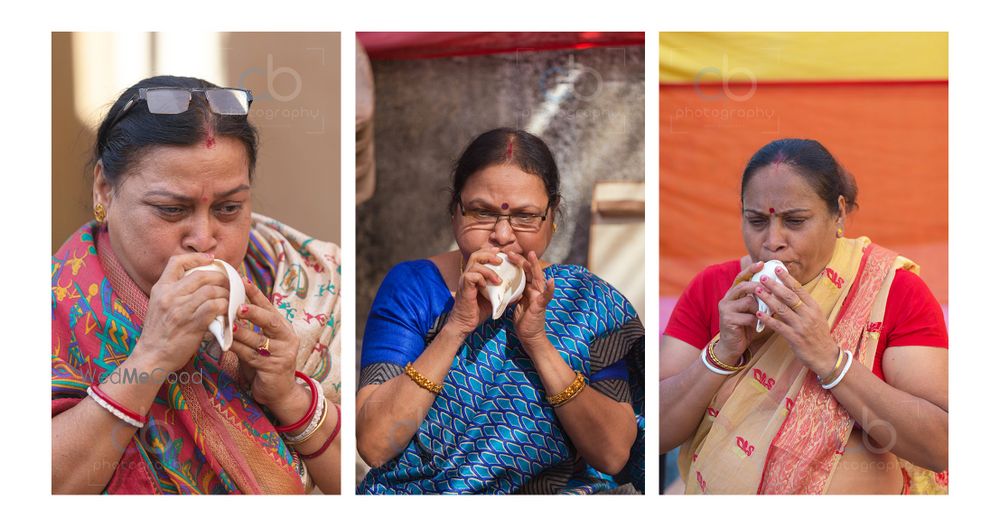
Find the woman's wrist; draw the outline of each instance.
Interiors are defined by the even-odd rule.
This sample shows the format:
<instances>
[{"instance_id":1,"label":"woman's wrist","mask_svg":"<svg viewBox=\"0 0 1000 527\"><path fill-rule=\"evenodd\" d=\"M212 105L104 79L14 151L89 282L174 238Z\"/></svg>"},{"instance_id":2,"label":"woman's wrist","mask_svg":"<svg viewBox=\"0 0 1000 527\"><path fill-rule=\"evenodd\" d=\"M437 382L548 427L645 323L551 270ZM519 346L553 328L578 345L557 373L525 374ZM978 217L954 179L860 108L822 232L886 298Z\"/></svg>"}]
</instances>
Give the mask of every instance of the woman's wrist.
<instances>
[{"instance_id":1,"label":"woman's wrist","mask_svg":"<svg viewBox=\"0 0 1000 527\"><path fill-rule=\"evenodd\" d=\"M140 337L127 360L134 360L149 372L154 372L166 374L176 371L183 367L198 350L181 351L161 342L147 340L145 341ZM180 363L181 357L187 357L187 359Z\"/></svg>"},{"instance_id":2,"label":"woman's wrist","mask_svg":"<svg viewBox=\"0 0 1000 527\"><path fill-rule=\"evenodd\" d=\"M460 343L466 339L471 334L474 329L468 329L462 324L453 320L449 317L443 326L439 333L450 341L456 341Z\"/></svg>"},{"instance_id":3,"label":"woman's wrist","mask_svg":"<svg viewBox=\"0 0 1000 527\"><path fill-rule=\"evenodd\" d=\"M464 324L453 319L450 314L442 327L440 333L457 339L464 340L474 329L467 328L467 324Z\"/></svg>"},{"instance_id":4,"label":"woman's wrist","mask_svg":"<svg viewBox=\"0 0 1000 527\"><path fill-rule=\"evenodd\" d=\"M293 381L293 387L285 395L278 399L265 405L278 420L283 425L287 425L301 420L311 406L312 396L311 388ZM292 432L293 434L298 432L298 430Z\"/></svg>"},{"instance_id":5,"label":"woman's wrist","mask_svg":"<svg viewBox=\"0 0 1000 527\"><path fill-rule=\"evenodd\" d=\"M90 396L97 401L112 401L111 406L118 404L127 411L122 411L127 415L131 414L141 422L148 413L154 399L164 383L169 372L156 366L145 358L141 357L130 356L114 370L108 374L100 377L94 387L96 393ZM106 404L98 403L107 408Z\"/></svg>"},{"instance_id":6,"label":"woman's wrist","mask_svg":"<svg viewBox=\"0 0 1000 527\"><path fill-rule=\"evenodd\" d=\"M151 387L158 391L160 386L164 383L168 375L174 371L162 358L150 353L142 353L143 346L140 341L135 347L132 354L127 358L110 374L101 379L102 383L107 382L111 384L136 384Z\"/></svg>"},{"instance_id":7,"label":"woman's wrist","mask_svg":"<svg viewBox=\"0 0 1000 527\"><path fill-rule=\"evenodd\" d=\"M549 340L547 334L543 332L540 334L522 337L523 336L518 335L518 339L525 351L530 356L532 356L543 353L550 350L554 352L555 348Z\"/></svg>"},{"instance_id":8,"label":"woman's wrist","mask_svg":"<svg viewBox=\"0 0 1000 527\"><path fill-rule=\"evenodd\" d=\"M575 377L576 373L572 368L562 357L556 348L547 339L542 343L537 344L533 350L529 351L522 341L522 347L524 347L541 379L546 393L557 393L566 388Z\"/></svg>"},{"instance_id":9,"label":"woman's wrist","mask_svg":"<svg viewBox=\"0 0 1000 527\"><path fill-rule=\"evenodd\" d=\"M821 378L825 378L836 368L840 354L840 349L834 342L822 347L829 351L818 355L811 365L807 365L815 374Z\"/></svg>"},{"instance_id":10,"label":"woman's wrist","mask_svg":"<svg viewBox=\"0 0 1000 527\"><path fill-rule=\"evenodd\" d=\"M145 342L140 338L128 358L119 367L121 368L127 364L133 368L142 368L147 371L151 372L160 369L169 370L170 366L167 360L166 354L156 349L156 347Z\"/></svg>"},{"instance_id":11,"label":"woman's wrist","mask_svg":"<svg viewBox=\"0 0 1000 527\"><path fill-rule=\"evenodd\" d=\"M716 357L725 364L734 366L738 364L746 349L737 349L733 346L727 344L724 340L721 339L715 343L713 350L715 357Z\"/></svg>"}]
</instances>

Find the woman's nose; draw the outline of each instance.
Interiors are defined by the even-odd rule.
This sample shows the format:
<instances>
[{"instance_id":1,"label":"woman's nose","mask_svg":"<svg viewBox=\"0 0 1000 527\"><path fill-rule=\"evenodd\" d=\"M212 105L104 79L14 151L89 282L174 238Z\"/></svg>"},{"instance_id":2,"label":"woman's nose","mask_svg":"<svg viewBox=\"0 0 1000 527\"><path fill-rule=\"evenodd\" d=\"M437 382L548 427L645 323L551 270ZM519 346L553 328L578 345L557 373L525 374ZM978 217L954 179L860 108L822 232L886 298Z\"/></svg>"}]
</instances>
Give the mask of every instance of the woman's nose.
<instances>
[{"instance_id":1,"label":"woman's nose","mask_svg":"<svg viewBox=\"0 0 1000 527\"><path fill-rule=\"evenodd\" d=\"M183 242L185 249L194 252L208 253L213 252L217 244L212 219L207 217L193 217Z\"/></svg>"},{"instance_id":2,"label":"woman's nose","mask_svg":"<svg viewBox=\"0 0 1000 527\"><path fill-rule=\"evenodd\" d=\"M772 221L769 225L764 243L764 247L768 252L777 253L786 247L786 242L783 229L778 221Z\"/></svg>"},{"instance_id":3,"label":"woman's nose","mask_svg":"<svg viewBox=\"0 0 1000 527\"><path fill-rule=\"evenodd\" d=\"M506 246L517 240L513 229L510 223L509 217L500 217L495 224L491 234L491 238L498 246Z\"/></svg>"}]
</instances>

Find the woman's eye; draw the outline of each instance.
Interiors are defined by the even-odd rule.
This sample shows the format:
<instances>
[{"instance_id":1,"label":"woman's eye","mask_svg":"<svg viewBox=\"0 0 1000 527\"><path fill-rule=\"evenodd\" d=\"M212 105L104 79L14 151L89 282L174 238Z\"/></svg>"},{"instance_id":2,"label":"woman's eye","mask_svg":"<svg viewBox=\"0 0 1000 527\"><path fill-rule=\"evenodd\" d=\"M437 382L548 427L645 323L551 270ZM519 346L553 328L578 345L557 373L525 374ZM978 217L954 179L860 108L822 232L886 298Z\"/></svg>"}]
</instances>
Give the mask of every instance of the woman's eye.
<instances>
[{"instance_id":1,"label":"woman's eye","mask_svg":"<svg viewBox=\"0 0 1000 527\"><path fill-rule=\"evenodd\" d=\"M805 219L801 218L786 218L784 221L787 225L792 226L798 226L802 225L805 221Z\"/></svg>"},{"instance_id":2,"label":"woman's eye","mask_svg":"<svg viewBox=\"0 0 1000 527\"><path fill-rule=\"evenodd\" d=\"M764 226L767 222L767 220L760 218L751 218L747 220L749 224L755 227L757 227Z\"/></svg>"},{"instance_id":3,"label":"woman's eye","mask_svg":"<svg viewBox=\"0 0 1000 527\"><path fill-rule=\"evenodd\" d=\"M476 219L483 220L493 219L493 214L487 211L483 210L473 210L473 215Z\"/></svg>"},{"instance_id":4,"label":"woman's eye","mask_svg":"<svg viewBox=\"0 0 1000 527\"><path fill-rule=\"evenodd\" d=\"M221 206L217 209L220 214L227 215L233 215L239 213L242 208L242 204L235 203L231 204L226 204Z\"/></svg>"},{"instance_id":5,"label":"woman's eye","mask_svg":"<svg viewBox=\"0 0 1000 527\"><path fill-rule=\"evenodd\" d=\"M178 216L184 212L184 208L177 206L156 206L157 211L162 214L168 216Z\"/></svg>"}]
</instances>

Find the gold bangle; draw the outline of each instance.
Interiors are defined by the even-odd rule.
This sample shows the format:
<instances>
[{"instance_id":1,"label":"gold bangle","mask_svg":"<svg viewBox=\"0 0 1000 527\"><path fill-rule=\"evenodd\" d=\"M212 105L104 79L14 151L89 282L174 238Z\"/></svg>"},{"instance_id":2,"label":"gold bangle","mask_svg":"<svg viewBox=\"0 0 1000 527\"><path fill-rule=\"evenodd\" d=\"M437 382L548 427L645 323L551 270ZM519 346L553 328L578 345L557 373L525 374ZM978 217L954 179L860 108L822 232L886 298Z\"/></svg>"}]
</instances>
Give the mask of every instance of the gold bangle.
<instances>
[{"instance_id":1,"label":"gold bangle","mask_svg":"<svg viewBox=\"0 0 1000 527\"><path fill-rule=\"evenodd\" d=\"M443 385L435 383L424 376L415 369L412 365L412 363L408 363L405 367L405 373L419 386L437 395L443 390Z\"/></svg>"},{"instance_id":2,"label":"gold bangle","mask_svg":"<svg viewBox=\"0 0 1000 527\"><path fill-rule=\"evenodd\" d=\"M547 401L554 407L558 407L566 404L577 396L582 391L586 384L584 376L581 372L577 371L575 379L562 391L558 394L546 397Z\"/></svg>"},{"instance_id":3,"label":"gold bangle","mask_svg":"<svg viewBox=\"0 0 1000 527\"><path fill-rule=\"evenodd\" d=\"M293 446L304 443L314 436L322 427L327 417L329 407L331 403L324 397L324 406L321 418L315 428L309 432L299 440L292 440L286 439L285 441L286 445Z\"/></svg>"},{"instance_id":4,"label":"gold bangle","mask_svg":"<svg viewBox=\"0 0 1000 527\"><path fill-rule=\"evenodd\" d=\"M724 370L732 372L737 372L746 368L748 361L746 360L741 360L741 362L735 366L729 365L721 361L714 353L714 347L720 340L717 336L709 345L708 350L709 356L716 366ZM742 358L747 354L745 353L740 356Z\"/></svg>"},{"instance_id":5,"label":"gold bangle","mask_svg":"<svg viewBox=\"0 0 1000 527\"><path fill-rule=\"evenodd\" d=\"M838 347L838 358L836 363L834 367L830 373L825 377L820 380L820 384L824 385L829 384L835 379L839 369L843 361L844 353L842 349Z\"/></svg>"}]
</instances>

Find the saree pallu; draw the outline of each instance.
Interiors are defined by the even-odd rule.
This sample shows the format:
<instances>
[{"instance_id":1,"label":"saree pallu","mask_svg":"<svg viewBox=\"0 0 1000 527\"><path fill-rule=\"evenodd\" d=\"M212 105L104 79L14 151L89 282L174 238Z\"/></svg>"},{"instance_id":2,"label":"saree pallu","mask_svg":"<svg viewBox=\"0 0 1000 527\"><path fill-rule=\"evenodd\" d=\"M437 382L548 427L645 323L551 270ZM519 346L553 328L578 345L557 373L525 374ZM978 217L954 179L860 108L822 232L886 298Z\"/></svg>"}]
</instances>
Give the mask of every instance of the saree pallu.
<instances>
[{"instance_id":1,"label":"saree pallu","mask_svg":"<svg viewBox=\"0 0 1000 527\"><path fill-rule=\"evenodd\" d=\"M628 482L643 490L643 431L644 331L634 309L618 291L580 266L554 265L544 268L545 277L555 279L554 297L547 307L546 328L550 340L570 367L583 373L592 388L617 401L631 403L639 430L626 468L614 477L595 470L580 459L546 399L541 380L517 339L513 325L513 305L497 320L489 319L464 340L443 382L443 387L414 436L396 458L369 471L357 489L360 494L423 494L484 493L585 494L614 491ZM446 321L454 301L435 265L426 259L397 265L383 281L367 321L362 354L360 387L383 383L403 373L404 366L420 355Z\"/></svg>"},{"instance_id":2,"label":"saree pallu","mask_svg":"<svg viewBox=\"0 0 1000 527\"><path fill-rule=\"evenodd\" d=\"M102 491L106 493L301 493L307 490L309 477L296 453L286 446L266 412L242 388L235 353L222 353L214 339L204 342L192 360L173 375L160 372L166 380L148 412L148 425L131 434L113 476ZM52 417L85 399L88 385L103 382L143 382L130 372L117 370L139 342L149 299L126 274L113 252L106 227L91 222L73 234L52 259ZM271 219L254 214L248 249L239 271L257 284L291 323L300 339L297 368L321 382L328 398L339 403L339 345L340 255L338 246L312 239Z\"/></svg>"},{"instance_id":3,"label":"saree pallu","mask_svg":"<svg viewBox=\"0 0 1000 527\"><path fill-rule=\"evenodd\" d=\"M693 437L681 447L679 462L687 493L753 494L825 494L854 427L854 420L829 392L821 387L815 375L798 360L785 339L773 333L753 355L747 367L736 375L734 391L720 408L714 397ZM887 297L897 268L918 272L916 264L863 238L838 240L831 261L817 277L804 286L826 315L835 343L854 354L854 367L872 368Z\"/></svg>"}]
</instances>

